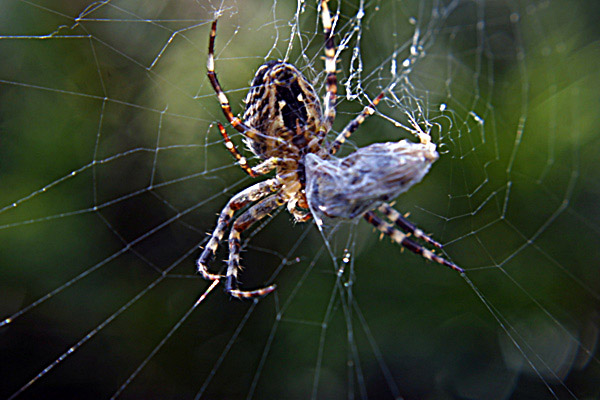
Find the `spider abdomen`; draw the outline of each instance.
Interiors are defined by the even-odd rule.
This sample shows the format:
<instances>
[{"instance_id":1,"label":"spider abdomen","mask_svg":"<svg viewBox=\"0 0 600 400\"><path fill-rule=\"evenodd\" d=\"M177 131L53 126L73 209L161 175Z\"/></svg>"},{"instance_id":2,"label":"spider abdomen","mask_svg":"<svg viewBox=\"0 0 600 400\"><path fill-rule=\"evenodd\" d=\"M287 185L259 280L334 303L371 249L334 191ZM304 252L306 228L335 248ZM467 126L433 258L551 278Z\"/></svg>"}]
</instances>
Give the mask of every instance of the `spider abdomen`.
<instances>
[{"instance_id":1,"label":"spider abdomen","mask_svg":"<svg viewBox=\"0 0 600 400\"><path fill-rule=\"evenodd\" d=\"M252 82L250 90L245 100L246 108L243 119L248 126L261 133L245 139L246 144L253 153L263 159L284 154L298 156L304 152L308 143L317 137L319 143L323 140L325 133L319 126L322 116L321 103L312 85L295 66L281 61L271 61L264 64L258 69Z\"/></svg>"}]
</instances>

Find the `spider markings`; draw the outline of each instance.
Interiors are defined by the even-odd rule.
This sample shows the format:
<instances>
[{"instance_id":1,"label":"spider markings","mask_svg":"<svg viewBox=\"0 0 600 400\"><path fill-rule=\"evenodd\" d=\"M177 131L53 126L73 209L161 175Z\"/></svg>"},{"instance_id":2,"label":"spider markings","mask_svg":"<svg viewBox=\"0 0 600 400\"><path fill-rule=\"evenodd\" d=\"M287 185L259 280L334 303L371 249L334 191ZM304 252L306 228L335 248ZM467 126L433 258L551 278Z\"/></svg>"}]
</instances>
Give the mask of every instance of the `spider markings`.
<instances>
[{"instance_id":1,"label":"spider markings","mask_svg":"<svg viewBox=\"0 0 600 400\"><path fill-rule=\"evenodd\" d=\"M335 44L332 29L332 21L327 5L327 0L321 0L320 7L325 40L325 50L326 94L324 98L324 112L313 87L296 67L282 61L269 61L258 69L247 97L243 121L233 114L228 99L219 82L215 71L214 52L217 22L213 21L210 32L207 65L207 73L227 121L243 136L247 147L264 162L251 168L227 135L225 128L218 122L218 127L224 139L226 147L236 159L243 170L254 178L276 169L275 177L256 184L233 196L221 212L217 221L217 225L197 262L198 272L207 280L219 280L226 278L225 290L235 298L251 298L263 296L275 290L275 285L249 291L238 289L238 274L240 270L241 233L279 207L285 205L296 221L302 222L318 215L309 204L305 190L307 182L305 163L311 159L326 162L357 129L367 117L373 114L378 103L383 97L383 92L344 128L330 145L323 144L335 118L335 105L337 89ZM433 244L437 244L398 214L380 207L380 211L401 228L409 233L405 234L378 218L368 207L363 210L365 219L382 232L391 236L393 240L425 258L461 271L458 267L407 238L409 234ZM214 257L227 228L235 213L250 203L255 203L234 220L229 236L229 255L226 275L212 274L206 266ZM417 132L421 139L421 145L427 146L437 159L436 147L429 140L429 136L422 132ZM375 206L388 199L385 193L382 199L359 200ZM419 170L420 176L416 182L427 172L428 168ZM320 204L327 208L329 203L325 201Z\"/></svg>"}]
</instances>

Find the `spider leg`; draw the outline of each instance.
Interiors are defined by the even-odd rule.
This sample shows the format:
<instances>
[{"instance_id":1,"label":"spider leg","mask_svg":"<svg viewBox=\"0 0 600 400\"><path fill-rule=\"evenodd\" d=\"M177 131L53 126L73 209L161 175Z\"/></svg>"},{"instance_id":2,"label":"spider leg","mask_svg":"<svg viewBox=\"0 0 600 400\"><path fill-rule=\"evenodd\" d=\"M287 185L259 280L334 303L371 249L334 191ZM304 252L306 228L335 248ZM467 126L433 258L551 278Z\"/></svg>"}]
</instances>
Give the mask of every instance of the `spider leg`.
<instances>
[{"instance_id":1,"label":"spider leg","mask_svg":"<svg viewBox=\"0 0 600 400\"><path fill-rule=\"evenodd\" d=\"M382 92L374 99L371 105L365 107L361 113L346 125L342 131L331 144L329 147L329 155L335 154L343 144L357 129L364 121L367 117L371 115L375 112L375 108L383 97L384 93Z\"/></svg>"},{"instance_id":2,"label":"spider leg","mask_svg":"<svg viewBox=\"0 0 600 400\"><path fill-rule=\"evenodd\" d=\"M295 222L305 222L309 221L312 217L311 213L298 208L299 207L295 207L291 212L294 217Z\"/></svg>"},{"instance_id":3,"label":"spider leg","mask_svg":"<svg viewBox=\"0 0 600 400\"><path fill-rule=\"evenodd\" d=\"M326 133L332 128L336 113L335 105L336 101L337 91L336 62L336 56L334 35L332 31L332 19L327 4L328 0L321 0L321 15L324 33L325 43L324 54L325 52L325 71L327 75L326 80L326 94L324 99L325 111L324 109L325 118L324 129Z\"/></svg>"},{"instance_id":4,"label":"spider leg","mask_svg":"<svg viewBox=\"0 0 600 400\"><path fill-rule=\"evenodd\" d=\"M233 115L229 101L221 86L215 73L214 50L214 46L216 34L217 20L214 20L212 24L209 40L209 44L207 64L207 74L210 82L217 95L219 101L224 114L228 121L236 130L250 138L259 137L260 133L254 129L246 125L237 117Z\"/></svg>"},{"instance_id":5,"label":"spider leg","mask_svg":"<svg viewBox=\"0 0 600 400\"><path fill-rule=\"evenodd\" d=\"M229 255L226 285L226 291L236 298L244 299L264 296L276 289L276 285L272 285L251 291L241 290L237 288L237 279L238 273L241 269L240 262L241 238L241 233L250 227L251 225L265 217L272 211L286 203L279 195L273 195L262 200L253 206L236 219L231 230L229 238Z\"/></svg>"},{"instance_id":6,"label":"spider leg","mask_svg":"<svg viewBox=\"0 0 600 400\"><path fill-rule=\"evenodd\" d=\"M231 198L220 214L217 225L197 262L197 270L206 280L216 280L224 277L221 275L213 274L208 271L207 265L215 256L218 246L224 235L227 226L231 220L235 212L248 203L257 201L280 188L281 184L277 179L269 179L258 183L240 192Z\"/></svg>"},{"instance_id":7,"label":"spider leg","mask_svg":"<svg viewBox=\"0 0 600 400\"><path fill-rule=\"evenodd\" d=\"M225 141L225 146L238 162L240 167L247 173L252 177L256 177L267 173L271 171L275 166L279 164L282 160L281 158L273 157L266 160L260 164L252 168L248 166L247 159L241 155L234 144L230 139L225 129L221 123L217 123L219 130Z\"/></svg>"},{"instance_id":8,"label":"spider leg","mask_svg":"<svg viewBox=\"0 0 600 400\"><path fill-rule=\"evenodd\" d=\"M406 232L410 233L416 237L439 248L442 248L442 245L430 237L426 234L414 224L407 219L399 212L387 203L384 203L377 208L383 214L391 221L396 224L399 228Z\"/></svg>"},{"instance_id":9,"label":"spider leg","mask_svg":"<svg viewBox=\"0 0 600 400\"><path fill-rule=\"evenodd\" d=\"M384 221L373 212L370 211L364 214L364 218L381 232L391 237L392 240L413 252L420 255L428 260L433 261L451 268L452 269L462 273L465 271L453 263L439 256L408 238L408 236L397 229L391 224Z\"/></svg>"}]
</instances>

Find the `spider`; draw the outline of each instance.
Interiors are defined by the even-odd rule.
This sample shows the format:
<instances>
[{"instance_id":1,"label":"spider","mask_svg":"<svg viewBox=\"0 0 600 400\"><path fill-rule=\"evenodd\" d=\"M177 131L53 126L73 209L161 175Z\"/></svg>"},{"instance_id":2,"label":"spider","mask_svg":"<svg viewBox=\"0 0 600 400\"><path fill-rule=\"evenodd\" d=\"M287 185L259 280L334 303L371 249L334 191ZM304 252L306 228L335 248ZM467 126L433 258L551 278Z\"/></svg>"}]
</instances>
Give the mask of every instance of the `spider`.
<instances>
[{"instance_id":1,"label":"spider","mask_svg":"<svg viewBox=\"0 0 600 400\"><path fill-rule=\"evenodd\" d=\"M220 213L216 227L197 261L198 272L207 280L225 280L225 290L232 296L240 299L262 297L276 289L274 284L253 290L243 290L238 287L238 276L240 269L241 233L284 204L297 222L304 222L314 217L319 225L323 218L352 218L362 216L377 229L399 244L429 260L442 264L461 272L460 268L410 239L411 235L437 247L442 246L425 234L386 202L419 181L427 173L430 164L437 159L436 147L419 128L415 132L421 139L421 143L407 142L375 144L359 150L344 159L331 158L368 116L373 114L384 93L380 94L351 121L331 143L326 143L326 136L331 130L336 114L337 79L336 74L336 51L331 17L326 0L320 0L320 6L325 42L324 46L326 81L326 92L323 109L313 86L294 65L281 61L270 61L259 67L252 81L250 90L245 100L246 108L242 119L233 115L229 101L218 80L215 70L214 54L217 20L213 20L209 40L207 74L225 116L230 125L244 136L244 143L262 162L253 167L249 166L246 158L240 154L221 123L217 124L226 147L243 170L254 179L275 169L275 177L255 184L234 195ZM229 235L229 255L226 276L210 272L207 266L213 258L235 213L251 203L255 203L235 219ZM385 221L373 212L376 207L390 222ZM376 185L384 181L387 185Z\"/></svg>"}]
</instances>

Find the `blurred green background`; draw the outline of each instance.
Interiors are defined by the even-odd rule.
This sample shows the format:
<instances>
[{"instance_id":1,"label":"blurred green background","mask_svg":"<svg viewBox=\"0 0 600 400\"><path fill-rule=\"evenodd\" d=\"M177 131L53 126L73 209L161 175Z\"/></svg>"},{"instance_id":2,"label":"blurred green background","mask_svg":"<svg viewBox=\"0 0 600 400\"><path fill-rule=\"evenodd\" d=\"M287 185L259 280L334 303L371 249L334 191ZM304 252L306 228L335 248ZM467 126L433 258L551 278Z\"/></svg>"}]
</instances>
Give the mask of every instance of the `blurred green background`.
<instances>
[{"instance_id":1,"label":"blurred green background","mask_svg":"<svg viewBox=\"0 0 600 400\"><path fill-rule=\"evenodd\" d=\"M342 96L359 83L371 98L392 82L392 58L400 71L416 36L421 41L407 82L400 79L377 115L364 123L344 151L375 142L408 137L382 115L406 124L406 112L429 123L442 155L424 181L398 200L397 209L411 213L411 219L445 245L443 253L467 271L465 277L423 260L378 237L365 222L341 225L326 243L312 223L294 224L285 210L248 235L252 239L243 255L245 285L252 288L274 279L279 290L257 304L232 301L218 288L188 316L185 314L209 285L194 274L198 248L216 222L216 214L233 194L252 183L233 162L213 124L224 119L205 75L206 51L210 23L216 10L222 10L217 41L217 72L237 113L254 72L265 60L288 57L324 93L321 27L314 2L126 1L103 3L80 1L9 2L0 5L0 318L14 317L0 329L0 398L9 397L41 373L17 398L105 398L117 393L123 398L322 398L491 399L600 398L600 363L597 352L600 313L600 209L598 109L600 99L598 5L595 1L447 1L367 1L359 30L355 31L359 1L341 1L337 41L350 38L339 62L340 96L335 130L339 131L366 103L364 96L351 101ZM360 80L350 79L353 49L359 49L362 65ZM351 257L341 278L335 276L348 247ZM53 365L73 345L75 350Z\"/></svg>"}]
</instances>

